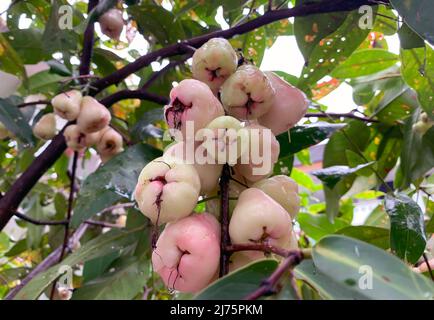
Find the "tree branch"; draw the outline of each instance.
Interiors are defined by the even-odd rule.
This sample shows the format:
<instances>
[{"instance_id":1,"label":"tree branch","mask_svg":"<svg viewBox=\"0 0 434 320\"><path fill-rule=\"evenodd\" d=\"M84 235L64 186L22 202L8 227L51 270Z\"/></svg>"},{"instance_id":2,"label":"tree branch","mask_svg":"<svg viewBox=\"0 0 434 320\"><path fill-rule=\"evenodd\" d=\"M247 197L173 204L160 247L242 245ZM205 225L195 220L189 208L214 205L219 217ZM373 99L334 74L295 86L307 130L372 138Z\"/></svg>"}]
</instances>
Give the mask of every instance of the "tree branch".
<instances>
[{"instance_id":1,"label":"tree branch","mask_svg":"<svg viewBox=\"0 0 434 320\"><path fill-rule=\"evenodd\" d=\"M276 286L280 280L288 270L294 267L300 263L304 258L303 252L299 250L297 251L291 251L288 255L277 268L270 276L270 277L264 280L259 288L247 296L246 295L245 300L255 300L261 298L259 297L270 295L276 293Z\"/></svg>"},{"instance_id":2,"label":"tree branch","mask_svg":"<svg viewBox=\"0 0 434 320\"><path fill-rule=\"evenodd\" d=\"M229 184L231 175L230 172L230 168L228 164L224 164L220 180L220 200L221 198L220 206L221 228L221 245L220 268L220 277L226 275L229 271L229 264L230 252L226 251L226 247L230 246L229 225Z\"/></svg>"},{"instance_id":3,"label":"tree branch","mask_svg":"<svg viewBox=\"0 0 434 320\"><path fill-rule=\"evenodd\" d=\"M373 123L373 122L377 123L380 121L373 119L358 116L351 112L347 113L329 113L323 112L325 113L306 113L304 117L309 118L313 117L324 118L348 118L355 119L360 121Z\"/></svg>"},{"instance_id":4,"label":"tree branch","mask_svg":"<svg viewBox=\"0 0 434 320\"><path fill-rule=\"evenodd\" d=\"M286 257L290 255L291 251L278 247L266 244L260 243L249 243L245 244L235 244L229 245L225 247L225 252L233 254L231 253L242 251L261 251L265 253L273 253L282 257Z\"/></svg>"},{"instance_id":5,"label":"tree branch","mask_svg":"<svg viewBox=\"0 0 434 320\"><path fill-rule=\"evenodd\" d=\"M114 104L119 101L127 99L137 99L151 101L161 105L166 105L169 101L169 99L165 97L159 96L155 94L140 90L132 90L126 89L117 92L104 98L100 100L100 103L109 108Z\"/></svg>"},{"instance_id":6,"label":"tree branch","mask_svg":"<svg viewBox=\"0 0 434 320\"><path fill-rule=\"evenodd\" d=\"M51 101L47 100L37 100L39 101L34 101L22 103L18 105L17 104L17 108L23 108L29 106L42 104L47 105L51 103Z\"/></svg>"}]
</instances>

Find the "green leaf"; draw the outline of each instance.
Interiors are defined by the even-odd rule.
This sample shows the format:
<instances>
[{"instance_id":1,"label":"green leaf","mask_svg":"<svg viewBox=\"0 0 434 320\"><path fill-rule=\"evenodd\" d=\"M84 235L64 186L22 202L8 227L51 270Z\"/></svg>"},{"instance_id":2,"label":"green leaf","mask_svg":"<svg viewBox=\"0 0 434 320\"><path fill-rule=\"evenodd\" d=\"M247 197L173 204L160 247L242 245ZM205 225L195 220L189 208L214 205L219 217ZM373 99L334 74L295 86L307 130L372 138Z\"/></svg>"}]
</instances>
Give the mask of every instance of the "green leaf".
<instances>
[{"instance_id":1,"label":"green leaf","mask_svg":"<svg viewBox=\"0 0 434 320\"><path fill-rule=\"evenodd\" d=\"M333 235L324 238L313 247L313 260L316 267L322 274L325 274L335 282L344 287L362 296L366 299L409 300L429 300L434 298L434 284L427 278L414 272L404 263L396 257L376 247L361 241L343 236L337 235ZM369 287L369 279L372 275L372 287Z\"/></svg>"},{"instance_id":2,"label":"green leaf","mask_svg":"<svg viewBox=\"0 0 434 320\"><path fill-rule=\"evenodd\" d=\"M12 99L4 99L0 98L0 122L5 125L7 129L20 139L25 145L25 147L29 147L34 146L35 140L31 129L24 116L20 110L16 106Z\"/></svg>"},{"instance_id":3,"label":"green leaf","mask_svg":"<svg viewBox=\"0 0 434 320\"><path fill-rule=\"evenodd\" d=\"M400 15L410 27L414 30L423 38L429 42L434 46L434 31L432 27L433 23L434 23L433 19L432 12L434 12L434 3L431 1L409 0L391 0L390 2Z\"/></svg>"},{"instance_id":4,"label":"green leaf","mask_svg":"<svg viewBox=\"0 0 434 320\"><path fill-rule=\"evenodd\" d=\"M413 129L413 125L419 122L420 110L415 110L412 116L406 120L403 131L404 137L403 145L401 155L400 169L403 176L402 182L399 186L402 188L406 187L411 183L425 175L434 165L434 126L423 135Z\"/></svg>"},{"instance_id":5,"label":"green leaf","mask_svg":"<svg viewBox=\"0 0 434 320\"><path fill-rule=\"evenodd\" d=\"M383 205L378 205L370 214L366 220L364 224L368 226L378 227L383 228L389 228L390 226L389 218L388 217Z\"/></svg>"},{"instance_id":6,"label":"green leaf","mask_svg":"<svg viewBox=\"0 0 434 320\"><path fill-rule=\"evenodd\" d=\"M9 38L11 46L15 49L20 58L24 64L35 64L45 59L45 55L43 47L42 38L42 33L39 29L33 28L25 29L14 30L4 34L5 36Z\"/></svg>"},{"instance_id":7,"label":"green leaf","mask_svg":"<svg viewBox=\"0 0 434 320\"><path fill-rule=\"evenodd\" d=\"M290 129L288 138L288 133L284 133L277 136L280 146L280 156L282 157L292 155L304 149L308 148L321 142L328 138L336 131L346 126L343 124L335 124L324 122L316 122L316 123L300 126L296 126Z\"/></svg>"},{"instance_id":8,"label":"green leaf","mask_svg":"<svg viewBox=\"0 0 434 320\"><path fill-rule=\"evenodd\" d=\"M244 298L249 294L258 289L262 281L271 275L271 274L277 267L279 263L275 260L261 260L252 263L243 268L236 271L216 281L199 293L195 298L197 300L240 300Z\"/></svg>"},{"instance_id":9,"label":"green leaf","mask_svg":"<svg viewBox=\"0 0 434 320\"><path fill-rule=\"evenodd\" d=\"M72 299L75 300L132 300L138 293L142 291L148 277L148 272L149 268L146 268L147 264L142 261L134 261L134 262L111 273L109 273L105 276L97 279L81 287L74 292Z\"/></svg>"},{"instance_id":10,"label":"green leaf","mask_svg":"<svg viewBox=\"0 0 434 320\"><path fill-rule=\"evenodd\" d=\"M296 17L294 20L294 32L298 46L306 62L309 63L311 54L322 39L335 32L344 22L349 12L334 12L330 13L309 15L305 17ZM322 0L297 0L295 4L297 6L313 2L319 2Z\"/></svg>"},{"instance_id":11,"label":"green leaf","mask_svg":"<svg viewBox=\"0 0 434 320\"><path fill-rule=\"evenodd\" d=\"M81 222L104 209L122 200L130 200L137 182L138 177L143 167L149 162L161 155L162 152L146 144L138 144L127 149L122 153L112 159L86 178L78 195L73 217L71 223L73 227L77 227Z\"/></svg>"},{"instance_id":12,"label":"green leaf","mask_svg":"<svg viewBox=\"0 0 434 320\"><path fill-rule=\"evenodd\" d=\"M398 56L395 54L383 49L364 49L356 51L345 61L334 69L331 75L332 77L345 79L348 78L354 78L373 74L386 69L394 65L398 62Z\"/></svg>"},{"instance_id":13,"label":"green leaf","mask_svg":"<svg viewBox=\"0 0 434 320\"><path fill-rule=\"evenodd\" d=\"M300 225L301 229L311 238L317 241L326 236L334 233L341 229L348 227L350 225L345 221L336 217L333 224L330 222L325 214L316 214L300 213L297 217L297 221Z\"/></svg>"},{"instance_id":14,"label":"green leaf","mask_svg":"<svg viewBox=\"0 0 434 320\"><path fill-rule=\"evenodd\" d=\"M185 33L181 22L175 16L172 12L166 10L162 7L155 5L142 3L144 4L129 7L128 12L137 23L140 32L145 38L153 40L150 43L157 41L159 45L163 46L175 43L185 38Z\"/></svg>"},{"instance_id":15,"label":"green leaf","mask_svg":"<svg viewBox=\"0 0 434 320\"><path fill-rule=\"evenodd\" d=\"M310 173L320 179L328 188L333 189L339 181L343 178L365 168L374 164L374 162L364 163L353 168L346 166L336 166L328 167L324 169L312 171Z\"/></svg>"},{"instance_id":16,"label":"green leaf","mask_svg":"<svg viewBox=\"0 0 434 320\"><path fill-rule=\"evenodd\" d=\"M27 77L23 62L18 54L10 44L4 35L0 32L0 67L2 71L13 74L20 77L22 79L26 80Z\"/></svg>"},{"instance_id":17,"label":"green leaf","mask_svg":"<svg viewBox=\"0 0 434 320\"><path fill-rule=\"evenodd\" d=\"M434 120L434 50L428 45L423 48L416 48L409 50L401 50L401 71L404 79L409 86L416 90L418 94L418 99L424 111Z\"/></svg>"},{"instance_id":18,"label":"green leaf","mask_svg":"<svg viewBox=\"0 0 434 320\"><path fill-rule=\"evenodd\" d=\"M342 25L334 32L321 41L314 49L311 54L307 65L303 68L298 87L304 91L309 93L309 87L314 85L325 76L330 74L333 70L356 50L369 33L369 30L364 30L359 27L360 14L356 11L349 13Z\"/></svg>"},{"instance_id":19,"label":"green leaf","mask_svg":"<svg viewBox=\"0 0 434 320\"><path fill-rule=\"evenodd\" d=\"M294 274L297 278L302 280L308 283L312 287L317 290L321 297L328 300L362 300L366 298L356 292L349 289L346 286L336 282L325 274L319 271L315 266L312 260L305 260L294 269Z\"/></svg>"},{"instance_id":20,"label":"green leaf","mask_svg":"<svg viewBox=\"0 0 434 320\"><path fill-rule=\"evenodd\" d=\"M62 261L59 265L54 266L44 272L40 273L21 289L14 299L19 300L36 300L48 286L60 275L58 272L60 266L67 265L72 267L79 263L85 262L92 259L106 255L115 250L119 250L134 243L138 238L143 230L139 229L127 230L113 229L97 237L84 244L82 247Z\"/></svg>"},{"instance_id":21,"label":"green leaf","mask_svg":"<svg viewBox=\"0 0 434 320\"><path fill-rule=\"evenodd\" d=\"M390 248L390 233L388 229L370 226L350 226L345 228L344 228L337 231L336 234L340 234L346 236L360 240L378 247L385 250Z\"/></svg>"},{"instance_id":22,"label":"green leaf","mask_svg":"<svg viewBox=\"0 0 434 320\"><path fill-rule=\"evenodd\" d=\"M51 72L48 70L46 70L35 74L29 77L28 84L28 92L31 94L42 94L51 95L59 91L60 87L60 82L66 78L59 75Z\"/></svg>"},{"instance_id":23,"label":"green leaf","mask_svg":"<svg viewBox=\"0 0 434 320\"><path fill-rule=\"evenodd\" d=\"M423 39L416 33L405 23L401 26L401 27L398 32L398 35L400 40L401 48L404 49L411 49L416 48L425 47L425 43Z\"/></svg>"},{"instance_id":24,"label":"green leaf","mask_svg":"<svg viewBox=\"0 0 434 320\"><path fill-rule=\"evenodd\" d=\"M409 197L403 194L399 194L395 196L387 195L385 198L385 209L390 218L391 227L390 240L392 250L401 258L410 263L416 263L423 253L426 245L426 237L424 227L424 214L418 205Z\"/></svg>"},{"instance_id":25,"label":"green leaf","mask_svg":"<svg viewBox=\"0 0 434 320\"><path fill-rule=\"evenodd\" d=\"M107 255L90 260L85 263L83 269L83 282L86 283L102 275L107 269L113 261L119 257L119 252L112 252Z\"/></svg>"}]
</instances>

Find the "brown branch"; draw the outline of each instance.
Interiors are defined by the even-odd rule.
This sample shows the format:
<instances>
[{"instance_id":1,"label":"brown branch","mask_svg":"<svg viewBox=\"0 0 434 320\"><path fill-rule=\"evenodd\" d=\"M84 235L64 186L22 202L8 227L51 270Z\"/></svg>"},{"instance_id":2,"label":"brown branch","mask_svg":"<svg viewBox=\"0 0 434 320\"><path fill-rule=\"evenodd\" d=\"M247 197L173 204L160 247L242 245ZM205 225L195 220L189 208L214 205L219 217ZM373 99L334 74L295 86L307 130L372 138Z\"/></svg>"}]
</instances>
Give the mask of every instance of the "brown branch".
<instances>
[{"instance_id":1,"label":"brown branch","mask_svg":"<svg viewBox=\"0 0 434 320\"><path fill-rule=\"evenodd\" d=\"M169 99L165 97L159 96L155 94L140 90L132 90L126 89L117 92L113 94L101 99L100 103L109 108L111 106L117 102L122 100L129 99L137 99L151 101L161 105L166 105L169 101Z\"/></svg>"},{"instance_id":2,"label":"brown branch","mask_svg":"<svg viewBox=\"0 0 434 320\"><path fill-rule=\"evenodd\" d=\"M49 221L50 220L38 220L30 217L26 215L19 212L15 212L14 215L22 220L23 220L32 224L37 225L44 226L48 226L53 225L51 226L58 225L66 225L68 224L68 220Z\"/></svg>"},{"instance_id":3,"label":"brown branch","mask_svg":"<svg viewBox=\"0 0 434 320\"><path fill-rule=\"evenodd\" d=\"M377 123L380 121L373 119L358 116L351 112L347 113L329 113L323 112L325 113L306 113L304 117L309 118L313 117L324 118L334 118L332 119L339 118L349 118L371 123Z\"/></svg>"},{"instance_id":4,"label":"brown branch","mask_svg":"<svg viewBox=\"0 0 434 320\"><path fill-rule=\"evenodd\" d=\"M226 275L229 271L229 264L230 252L226 251L226 249L231 243L229 233L229 184L231 175L230 172L230 168L228 164L224 164L220 180L220 206L221 228L221 245L220 268L220 277Z\"/></svg>"},{"instance_id":5,"label":"brown branch","mask_svg":"<svg viewBox=\"0 0 434 320\"><path fill-rule=\"evenodd\" d=\"M47 105L51 103L51 101L47 100L37 100L39 101L34 101L22 103L18 105L17 104L17 108L23 108L29 106L42 104Z\"/></svg>"},{"instance_id":6,"label":"brown branch","mask_svg":"<svg viewBox=\"0 0 434 320\"><path fill-rule=\"evenodd\" d=\"M96 87L90 90L90 94L94 95L104 89L113 84L117 84L133 73L148 65L152 62L162 58L165 58L181 54L187 54L191 55L191 47L197 48L210 39L214 37L230 38L237 35L244 34L255 29L279 20L285 19L298 16L306 16L311 14L326 13L336 11L345 11L355 9L364 4L372 4L367 0L359 0L353 1L341 0L337 0L333 2L328 1L326 5L322 3L312 3L306 4L289 9L275 10L266 13L262 16L235 27L202 35L161 49L150 53L125 66L107 77L91 82L90 87ZM19 177L0 201L0 230L2 230L14 213L23 199L34 186L41 177L56 161L62 154L66 147L65 141L62 132L52 140L49 145L32 163L23 174ZM111 101L106 101L106 103L111 103Z\"/></svg>"},{"instance_id":7,"label":"brown branch","mask_svg":"<svg viewBox=\"0 0 434 320\"><path fill-rule=\"evenodd\" d=\"M429 261L426 254L424 252L423 256L424 262L425 263L432 281L434 281L434 276L433 271L432 269Z\"/></svg>"},{"instance_id":8,"label":"brown branch","mask_svg":"<svg viewBox=\"0 0 434 320\"><path fill-rule=\"evenodd\" d=\"M272 274L266 279L262 282L260 287L249 295L245 297L245 300L255 300L261 298L259 297L270 295L276 293L276 287L279 281L285 274L290 269L294 267L300 263L304 258L302 251L292 251L282 262Z\"/></svg>"},{"instance_id":9,"label":"brown branch","mask_svg":"<svg viewBox=\"0 0 434 320\"><path fill-rule=\"evenodd\" d=\"M278 247L266 244L260 243L249 243L245 244L235 244L229 245L225 247L225 252L233 254L231 253L242 251L261 251L268 254L273 253L282 257L288 257L291 253L291 251Z\"/></svg>"}]
</instances>

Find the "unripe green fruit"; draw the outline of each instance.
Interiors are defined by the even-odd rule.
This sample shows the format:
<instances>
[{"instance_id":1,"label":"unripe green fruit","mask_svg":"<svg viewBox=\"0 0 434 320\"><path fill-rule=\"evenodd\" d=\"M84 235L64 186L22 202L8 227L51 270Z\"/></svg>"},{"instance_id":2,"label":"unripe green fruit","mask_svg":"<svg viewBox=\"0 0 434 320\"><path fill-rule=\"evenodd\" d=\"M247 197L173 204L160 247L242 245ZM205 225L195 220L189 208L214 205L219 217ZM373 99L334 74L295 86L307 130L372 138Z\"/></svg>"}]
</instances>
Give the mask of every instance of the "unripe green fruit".
<instances>
[{"instance_id":1,"label":"unripe green fruit","mask_svg":"<svg viewBox=\"0 0 434 320\"><path fill-rule=\"evenodd\" d=\"M272 72L264 72L270 80L272 85L276 92L274 101L268 112L267 112L258 119L259 124L264 126L270 128L275 135L278 135L285 132L294 126L305 114L308 108L308 101L304 93L291 85Z\"/></svg>"},{"instance_id":2,"label":"unripe green fruit","mask_svg":"<svg viewBox=\"0 0 434 320\"><path fill-rule=\"evenodd\" d=\"M291 244L292 223L290 217L284 208L262 191L256 188L249 188L241 193L231 218L229 228L229 233L233 244L264 243L283 248L289 248ZM248 252L246 250L245 254L250 257L255 258L259 255L256 251Z\"/></svg>"},{"instance_id":3,"label":"unripe green fruit","mask_svg":"<svg viewBox=\"0 0 434 320\"><path fill-rule=\"evenodd\" d=\"M86 133L93 133L101 130L108 126L111 120L111 115L108 109L104 105L100 104L97 100L89 96L85 96L87 97L83 97L81 104L81 110L79 115L77 119L77 125L81 132Z\"/></svg>"},{"instance_id":4,"label":"unripe green fruit","mask_svg":"<svg viewBox=\"0 0 434 320\"><path fill-rule=\"evenodd\" d=\"M252 187L260 189L282 206L290 215L293 220L296 216L300 208L300 198L298 194L298 186L293 179L287 176L282 175L278 175L270 178L259 181L255 183Z\"/></svg>"},{"instance_id":5,"label":"unripe green fruit","mask_svg":"<svg viewBox=\"0 0 434 320\"><path fill-rule=\"evenodd\" d=\"M121 34L125 23L123 19L123 14L121 10L115 9L110 9L99 18L99 21L101 28L102 33L106 35L110 38L118 41Z\"/></svg>"},{"instance_id":6,"label":"unripe green fruit","mask_svg":"<svg viewBox=\"0 0 434 320\"><path fill-rule=\"evenodd\" d=\"M164 111L165 118L170 128L180 130L182 133L184 141L195 138L191 136L187 137L186 128L187 121L194 121L194 130L192 134L205 127L214 119L220 116L224 115L224 110L221 104L206 84L197 80L191 79L187 79L182 81L174 88L170 91L170 104L165 106Z\"/></svg>"},{"instance_id":7,"label":"unripe green fruit","mask_svg":"<svg viewBox=\"0 0 434 320\"><path fill-rule=\"evenodd\" d=\"M59 94L52 99L51 102L55 113L62 118L71 121L76 120L80 112L80 108L82 99L82 95L80 91L76 90L72 90L67 92Z\"/></svg>"},{"instance_id":8,"label":"unripe green fruit","mask_svg":"<svg viewBox=\"0 0 434 320\"><path fill-rule=\"evenodd\" d=\"M192 69L193 77L207 84L215 94L220 88L227 78L236 71L238 60L237 54L228 41L223 38L213 38L196 50L193 56Z\"/></svg>"},{"instance_id":9,"label":"unripe green fruit","mask_svg":"<svg viewBox=\"0 0 434 320\"><path fill-rule=\"evenodd\" d=\"M167 223L187 216L191 214L196 205L201 188L200 184L200 180L194 166L180 163L175 161L169 162L165 159L160 157L147 164L141 171L135 191L135 198L142 213L149 218L154 224Z\"/></svg>"},{"instance_id":10,"label":"unripe green fruit","mask_svg":"<svg viewBox=\"0 0 434 320\"><path fill-rule=\"evenodd\" d=\"M103 164L109 160L114 156L122 152L123 150L123 139L121 135L112 128L108 127L102 131L100 135L100 139L97 144L96 148L98 152L101 157Z\"/></svg>"},{"instance_id":11,"label":"unripe green fruit","mask_svg":"<svg viewBox=\"0 0 434 320\"><path fill-rule=\"evenodd\" d=\"M221 90L221 100L224 107L228 114L238 119L245 119L249 120L256 119L267 113L274 102L275 94L275 90L267 76L263 72L253 65L243 65L223 83Z\"/></svg>"},{"instance_id":12,"label":"unripe green fruit","mask_svg":"<svg viewBox=\"0 0 434 320\"><path fill-rule=\"evenodd\" d=\"M156 244L156 248L152 255L152 263L154 271L158 273L168 288L175 290L194 293L199 291L204 288L214 280L219 268L220 250L220 226L216 219L211 215L206 213L192 215L166 225Z\"/></svg>"},{"instance_id":13,"label":"unripe green fruit","mask_svg":"<svg viewBox=\"0 0 434 320\"><path fill-rule=\"evenodd\" d=\"M41 117L34 127L33 130L34 135L39 138L45 140L50 140L57 134L56 123L56 119L54 113L48 113Z\"/></svg>"}]
</instances>

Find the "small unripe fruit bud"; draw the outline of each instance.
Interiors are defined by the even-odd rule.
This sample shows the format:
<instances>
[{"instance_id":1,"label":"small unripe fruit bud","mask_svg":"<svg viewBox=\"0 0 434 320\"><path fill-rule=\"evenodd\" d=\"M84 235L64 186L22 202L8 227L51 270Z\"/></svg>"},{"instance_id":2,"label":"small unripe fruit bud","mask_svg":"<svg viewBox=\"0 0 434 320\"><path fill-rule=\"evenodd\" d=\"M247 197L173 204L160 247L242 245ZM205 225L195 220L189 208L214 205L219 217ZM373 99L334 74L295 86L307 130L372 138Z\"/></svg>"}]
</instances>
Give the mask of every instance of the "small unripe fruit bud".
<instances>
[{"instance_id":1,"label":"small unripe fruit bud","mask_svg":"<svg viewBox=\"0 0 434 320\"><path fill-rule=\"evenodd\" d=\"M121 10L115 9L110 9L99 18L99 22L101 27L101 32L110 38L118 41L121 34L125 23L123 19L123 14Z\"/></svg>"},{"instance_id":2,"label":"small unripe fruit bud","mask_svg":"<svg viewBox=\"0 0 434 320\"><path fill-rule=\"evenodd\" d=\"M66 287L60 287L56 289L53 296L53 300L70 300L72 297L72 290Z\"/></svg>"},{"instance_id":3,"label":"small unripe fruit bud","mask_svg":"<svg viewBox=\"0 0 434 320\"><path fill-rule=\"evenodd\" d=\"M207 84L215 94L217 93L221 86L229 76L235 72L237 67L238 59L237 55L235 51L227 40L223 38L213 38L196 50L193 56L192 69L193 77Z\"/></svg>"},{"instance_id":4,"label":"small unripe fruit bud","mask_svg":"<svg viewBox=\"0 0 434 320\"><path fill-rule=\"evenodd\" d=\"M283 207L262 191L255 188L249 188L241 193L231 218L229 228L229 233L233 244L260 243L264 243L287 249L291 244L291 239L292 225L290 217ZM247 252L246 250L245 255L252 257L257 256L257 252Z\"/></svg>"},{"instance_id":5,"label":"small unripe fruit bud","mask_svg":"<svg viewBox=\"0 0 434 320\"><path fill-rule=\"evenodd\" d=\"M123 215L120 215L116 220L116 225L122 228L124 228L126 225L127 217L124 213Z\"/></svg>"},{"instance_id":6,"label":"small unripe fruit bud","mask_svg":"<svg viewBox=\"0 0 434 320\"><path fill-rule=\"evenodd\" d=\"M195 158L195 154L196 147L192 150L188 150L187 145L183 140L170 146L164 153L163 158L166 159L166 157L178 158L188 164L192 164L196 170L199 176L201 187L200 195L207 194L211 192L217 187L218 183L222 170L222 165L220 164L207 163L199 164ZM188 154L188 152L192 152L194 154Z\"/></svg>"},{"instance_id":7,"label":"small unripe fruit bud","mask_svg":"<svg viewBox=\"0 0 434 320\"><path fill-rule=\"evenodd\" d=\"M135 190L135 198L142 213L149 218L155 224L165 223L185 217L191 214L196 205L199 194L201 189L199 176L192 165L169 162L161 157L154 160L146 165L141 172Z\"/></svg>"},{"instance_id":8,"label":"small unripe fruit bud","mask_svg":"<svg viewBox=\"0 0 434 320\"><path fill-rule=\"evenodd\" d=\"M104 105L100 104L97 100L89 96L85 96L82 100L80 113L77 119L77 125L82 133L93 133L101 130L108 126L111 120L111 115L108 109Z\"/></svg>"},{"instance_id":9,"label":"small unripe fruit bud","mask_svg":"<svg viewBox=\"0 0 434 320\"><path fill-rule=\"evenodd\" d=\"M117 154L123 152L123 140L121 135L112 128L108 128L103 130L101 134L101 138L97 144L96 148L102 159L104 163Z\"/></svg>"},{"instance_id":10,"label":"small unripe fruit bud","mask_svg":"<svg viewBox=\"0 0 434 320\"><path fill-rule=\"evenodd\" d=\"M222 164L228 163L230 165L235 165L238 159L243 153L247 151L248 143L242 143L243 141L248 141L248 131L243 128L241 122L235 118L230 116L221 116L216 118L209 123L206 128L199 131L198 134L198 139L203 142L200 147L205 149L209 157L217 163Z\"/></svg>"},{"instance_id":11,"label":"small unripe fruit bud","mask_svg":"<svg viewBox=\"0 0 434 320\"><path fill-rule=\"evenodd\" d=\"M249 138L248 154L242 155L238 162L234 167L235 172L250 182L255 182L267 177L272 173L274 166L278 159L280 150L280 146L278 141L271 131L271 130L257 124L251 124L245 127L245 130L248 130Z\"/></svg>"},{"instance_id":12,"label":"small unripe fruit bud","mask_svg":"<svg viewBox=\"0 0 434 320\"><path fill-rule=\"evenodd\" d=\"M98 132L88 134L82 133L77 125L69 125L65 130L63 134L65 137L66 142L68 147L77 152L84 150L85 148L95 144L100 139L100 133Z\"/></svg>"},{"instance_id":13,"label":"small unripe fruit bud","mask_svg":"<svg viewBox=\"0 0 434 320\"><path fill-rule=\"evenodd\" d=\"M33 130L34 135L39 138L45 140L49 140L53 138L57 133L56 124L56 119L54 113L48 113L41 117L34 127Z\"/></svg>"},{"instance_id":14,"label":"small unripe fruit bud","mask_svg":"<svg viewBox=\"0 0 434 320\"><path fill-rule=\"evenodd\" d=\"M172 223L167 224L164 230L157 241L156 248L152 255L152 260L153 268L161 277L168 288L184 292L189 292L194 293L199 291L204 288L213 281L218 271L220 255L220 226L216 219L211 215L207 213L195 214Z\"/></svg>"},{"instance_id":15,"label":"small unripe fruit bud","mask_svg":"<svg viewBox=\"0 0 434 320\"><path fill-rule=\"evenodd\" d=\"M72 90L67 92L59 94L52 99L51 102L55 113L62 118L71 121L76 120L80 112L80 107L82 99L82 95L80 91L76 90Z\"/></svg>"},{"instance_id":16,"label":"small unripe fruit bud","mask_svg":"<svg viewBox=\"0 0 434 320\"><path fill-rule=\"evenodd\" d=\"M273 104L272 105L268 112L261 116L258 120L260 124L271 129L274 134L278 135L285 132L294 126L305 114L308 108L308 101L305 94L297 88L292 86L277 75L272 72L264 72L270 80L272 85L276 92Z\"/></svg>"},{"instance_id":17,"label":"small unripe fruit bud","mask_svg":"<svg viewBox=\"0 0 434 320\"><path fill-rule=\"evenodd\" d=\"M282 175L278 175L270 178L259 181L255 183L252 187L260 189L282 206L290 215L293 220L296 216L300 208L300 199L298 193L298 186L293 179L287 176Z\"/></svg>"},{"instance_id":18,"label":"small unripe fruit bud","mask_svg":"<svg viewBox=\"0 0 434 320\"><path fill-rule=\"evenodd\" d=\"M170 95L171 103L164 108L165 119L170 128L181 130L184 141L188 139L193 139L194 137L186 137L186 121L194 121L194 130L192 134L203 128L216 117L224 115L224 110L219 100L215 97L210 89L205 83L192 79L187 79L180 82L176 87L171 90Z\"/></svg>"},{"instance_id":19,"label":"small unripe fruit bud","mask_svg":"<svg viewBox=\"0 0 434 320\"><path fill-rule=\"evenodd\" d=\"M222 86L221 91L221 100L224 107L228 114L237 118L238 119L245 119L249 120L256 119L268 112L274 102L275 92L268 77L260 70L256 67L252 65L243 65L232 75L227 80Z\"/></svg>"},{"instance_id":20,"label":"small unripe fruit bud","mask_svg":"<svg viewBox=\"0 0 434 320\"><path fill-rule=\"evenodd\" d=\"M6 127L5 127L3 123L0 122L0 139L4 139L8 137L9 137L9 132Z\"/></svg>"}]
</instances>

